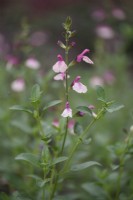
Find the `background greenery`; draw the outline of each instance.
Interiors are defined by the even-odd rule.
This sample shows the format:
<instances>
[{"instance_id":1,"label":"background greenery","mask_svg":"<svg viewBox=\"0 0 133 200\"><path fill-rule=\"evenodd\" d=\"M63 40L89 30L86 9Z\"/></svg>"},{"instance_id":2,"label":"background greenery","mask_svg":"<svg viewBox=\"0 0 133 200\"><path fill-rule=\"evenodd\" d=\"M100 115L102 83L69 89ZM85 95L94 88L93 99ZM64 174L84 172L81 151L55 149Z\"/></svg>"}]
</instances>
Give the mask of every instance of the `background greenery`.
<instances>
[{"instance_id":1,"label":"background greenery","mask_svg":"<svg viewBox=\"0 0 133 200\"><path fill-rule=\"evenodd\" d=\"M88 66L87 64L81 63L73 67L71 73L71 80L77 75L81 75L83 83L87 85L89 93L81 95L71 92L70 97L71 108L75 108L76 106L94 104L97 108L99 104L96 100L96 93L95 88L91 85L90 80L94 77L101 78L108 98L126 106L123 109L117 112L107 115L98 122L96 126L92 128L90 133L92 141L88 146L81 145L73 161L95 160L102 164L102 168L90 168L80 173L69 174L64 187L63 191L58 199L89 199L115 199L118 182L119 170L113 170L114 166L118 165L125 146L125 141L133 123L132 111L133 89L132 75L133 59L132 55L133 49L132 1L102 1L98 3L95 1L67 1L57 1L56 3L44 1L39 1L38 4L35 0L22 2L14 1L9 1L1 2L0 37L0 139L0 189L1 199L9 199L3 193L8 195L10 199L17 199L20 194L20 199L39 199L41 194L37 190L36 183L26 175L34 173L41 174L37 169L25 163L14 159L19 153L26 152L39 153L41 146L40 140L34 120L27 115L27 113L11 111L9 108L13 105L18 104L26 106L30 106L29 98L33 84L39 83L43 92L41 105L43 105L51 100L60 99L64 99L64 93L62 83L53 81L52 65L57 61L56 55L60 53L64 54L57 44L57 40L63 40L62 33L63 29L61 24L69 14L73 21L73 27L77 32L74 40L77 44L71 51L70 60L87 47L91 50L89 56L94 62L94 66ZM123 200L132 199L133 195L132 163L132 141L131 139L130 151L126 156L121 182L121 186L119 199ZM54 118L59 118L64 105L60 105L46 113L43 118L45 127L50 126ZM25 89L21 92L16 92L11 89L11 82L20 77L24 79L25 83ZM41 68L37 70L30 69L26 67L25 62L30 56L34 56L41 64ZM102 26L108 27L113 31L114 35L108 39L97 34L97 29ZM111 14L115 8L121 9L124 14L123 20ZM19 60L18 63L8 67L9 56L13 56ZM105 75L107 71L113 73L113 81L109 82L105 80ZM77 120L84 126L88 124L89 119L87 115L82 119ZM32 35L39 32L43 33L39 45L35 45L39 36ZM34 45L31 41L34 41Z\"/></svg>"}]
</instances>

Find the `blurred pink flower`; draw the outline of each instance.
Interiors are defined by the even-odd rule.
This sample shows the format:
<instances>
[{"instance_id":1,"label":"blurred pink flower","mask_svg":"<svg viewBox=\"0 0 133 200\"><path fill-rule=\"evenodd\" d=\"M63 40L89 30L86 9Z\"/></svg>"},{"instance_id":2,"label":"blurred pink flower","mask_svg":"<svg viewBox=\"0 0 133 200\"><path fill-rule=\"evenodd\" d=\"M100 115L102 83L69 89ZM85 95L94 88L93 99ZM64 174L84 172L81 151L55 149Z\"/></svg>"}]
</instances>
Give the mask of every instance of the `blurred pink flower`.
<instances>
[{"instance_id":1,"label":"blurred pink flower","mask_svg":"<svg viewBox=\"0 0 133 200\"><path fill-rule=\"evenodd\" d=\"M106 83L110 85L111 85L115 82L115 78L114 74L110 71L106 71L103 76L103 78L105 82Z\"/></svg>"},{"instance_id":2,"label":"blurred pink flower","mask_svg":"<svg viewBox=\"0 0 133 200\"><path fill-rule=\"evenodd\" d=\"M24 91L25 87L25 83L24 79L20 78L19 78L15 80L11 83L11 89L15 92L20 92Z\"/></svg>"},{"instance_id":3,"label":"blurred pink flower","mask_svg":"<svg viewBox=\"0 0 133 200\"><path fill-rule=\"evenodd\" d=\"M101 77L97 76L93 76L92 79L91 77L89 82L91 87L94 88L98 85L103 86L104 85L104 81Z\"/></svg>"},{"instance_id":4,"label":"blurred pink flower","mask_svg":"<svg viewBox=\"0 0 133 200\"><path fill-rule=\"evenodd\" d=\"M87 87L80 82L81 77L79 76L77 76L74 81L73 81L71 85L73 90L74 90L79 93L86 93L87 91Z\"/></svg>"},{"instance_id":5,"label":"blurred pink flower","mask_svg":"<svg viewBox=\"0 0 133 200\"><path fill-rule=\"evenodd\" d=\"M104 39L112 39L113 38L115 34L113 30L110 26L104 25L100 25L102 26L98 26L96 29L96 34L100 37Z\"/></svg>"},{"instance_id":6,"label":"blurred pink flower","mask_svg":"<svg viewBox=\"0 0 133 200\"><path fill-rule=\"evenodd\" d=\"M40 67L40 62L36 59L32 57L31 57L27 59L25 63L26 67L30 68L31 69L39 69Z\"/></svg>"},{"instance_id":7,"label":"blurred pink flower","mask_svg":"<svg viewBox=\"0 0 133 200\"><path fill-rule=\"evenodd\" d=\"M73 120L69 120L68 124L68 128L70 133L74 133L74 129L75 121ZM59 128L59 120L58 119L54 119L52 123L52 124L55 128Z\"/></svg>"},{"instance_id":8,"label":"blurred pink flower","mask_svg":"<svg viewBox=\"0 0 133 200\"><path fill-rule=\"evenodd\" d=\"M95 106L91 104L87 107L91 110L95 109Z\"/></svg>"},{"instance_id":9,"label":"blurred pink flower","mask_svg":"<svg viewBox=\"0 0 133 200\"><path fill-rule=\"evenodd\" d=\"M53 126L57 128L59 127L59 120L58 119L54 119L52 123Z\"/></svg>"},{"instance_id":10,"label":"blurred pink flower","mask_svg":"<svg viewBox=\"0 0 133 200\"><path fill-rule=\"evenodd\" d=\"M100 9L93 11L91 15L94 20L101 21L105 19L106 18L106 14L105 14L104 10Z\"/></svg>"},{"instance_id":11,"label":"blurred pink flower","mask_svg":"<svg viewBox=\"0 0 133 200\"><path fill-rule=\"evenodd\" d=\"M43 45L47 42L48 38L48 34L45 32L41 31L37 31L33 33L32 34L29 39L30 44L34 46L39 46Z\"/></svg>"},{"instance_id":12,"label":"blurred pink flower","mask_svg":"<svg viewBox=\"0 0 133 200\"><path fill-rule=\"evenodd\" d=\"M59 55L57 56L58 60L53 66L53 71L57 73L60 73L61 71L61 73L66 71L67 70L67 66L63 59L61 55Z\"/></svg>"},{"instance_id":13,"label":"blurred pink flower","mask_svg":"<svg viewBox=\"0 0 133 200\"><path fill-rule=\"evenodd\" d=\"M86 62L86 63L93 64L93 61L89 59L89 57L83 55L89 52L90 50L89 49L85 49L82 53L78 55L76 60L78 61L76 62L81 62L82 60Z\"/></svg>"},{"instance_id":14,"label":"blurred pink flower","mask_svg":"<svg viewBox=\"0 0 133 200\"><path fill-rule=\"evenodd\" d=\"M11 68L19 63L19 61L18 57L11 55L7 55L6 58L7 61L6 66L7 69L11 69Z\"/></svg>"},{"instance_id":15,"label":"blurred pink flower","mask_svg":"<svg viewBox=\"0 0 133 200\"><path fill-rule=\"evenodd\" d=\"M69 132L72 134L74 134L74 129L75 121L73 120L69 120L68 125Z\"/></svg>"},{"instance_id":16,"label":"blurred pink flower","mask_svg":"<svg viewBox=\"0 0 133 200\"><path fill-rule=\"evenodd\" d=\"M123 10L119 8L116 8L112 10L112 14L116 19L120 20L124 20L126 18L125 14Z\"/></svg>"},{"instance_id":17,"label":"blurred pink flower","mask_svg":"<svg viewBox=\"0 0 133 200\"><path fill-rule=\"evenodd\" d=\"M70 107L69 102L66 102L66 105L64 110L61 115L62 116L66 118L67 117L72 117L72 109Z\"/></svg>"}]
</instances>

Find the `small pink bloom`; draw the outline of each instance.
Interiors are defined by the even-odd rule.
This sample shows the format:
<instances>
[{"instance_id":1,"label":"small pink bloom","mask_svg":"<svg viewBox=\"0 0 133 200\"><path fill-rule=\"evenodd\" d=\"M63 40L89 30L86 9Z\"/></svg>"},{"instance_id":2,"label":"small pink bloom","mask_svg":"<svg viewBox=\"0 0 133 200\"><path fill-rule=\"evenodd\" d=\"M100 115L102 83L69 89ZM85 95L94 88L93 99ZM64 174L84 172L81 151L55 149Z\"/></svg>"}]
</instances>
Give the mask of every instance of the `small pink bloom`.
<instances>
[{"instance_id":1,"label":"small pink bloom","mask_svg":"<svg viewBox=\"0 0 133 200\"><path fill-rule=\"evenodd\" d=\"M114 74L110 71L106 71L104 74L103 78L104 78L105 83L110 84L108 85L112 85L115 81L115 77Z\"/></svg>"},{"instance_id":2,"label":"small pink bloom","mask_svg":"<svg viewBox=\"0 0 133 200\"><path fill-rule=\"evenodd\" d=\"M52 123L53 126L57 128L59 127L59 120L58 119L54 119Z\"/></svg>"},{"instance_id":3,"label":"small pink bloom","mask_svg":"<svg viewBox=\"0 0 133 200\"><path fill-rule=\"evenodd\" d=\"M33 69L39 69L40 68L40 64L39 61L34 58L30 57L32 58L28 58L25 63L26 67Z\"/></svg>"},{"instance_id":4,"label":"small pink bloom","mask_svg":"<svg viewBox=\"0 0 133 200\"><path fill-rule=\"evenodd\" d=\"M74 134L74 129L75 121L73 120L69 120L68 125L69 132L72 134Z\"/></svg>"},{"instance_id":5,"label":"small pink bloom","mask_svg":"<svg viewBox=\"0 0 133 200\"><path fill-rule=\"evenodd\" d=\"M55 76L54 75L54 80L65 80L66 76L67 75L63 72L61 73L60 73Z\"/></svg>"},{"instance_id":6,"label":"small pink bloom","mask_svg":"<svg viewBox=\"0 0 133 200\"><path fill-rule=\"evenodd\" d=\"M19 78L15 80L11 83L11 89L16 92L22 92L25 88L25 83L23 79L21 78Z\"/></svg>"},{"instance_id":7,"label":"small pink bloom","mask_svg":"<svg viewBox=\"0 0 133 200\"><path fill-rule=\"evenodd\" d=\"M63 59L61 55L59 55L57 56L58 60L55 64L54 66L53 64L53 71L57 73L64 72L67 70L67 66Z\"/></svg>"},{"instance_id":8,"label":"small pink bloom","mask_svg":"<svg viewBox=\"0 0 133 200\"><path fill-rule=\"evenodd\" d=\"M76 60L78 61L76 62L81 62L82 60L86 62L86 63L93 64L94 64L92 60L89 59L89 57L83 55L89 52L90 50L89 49L85 49L82 53L78 55Z\"/></svg>"},{"instance_id":9,"label":"small pink bloom","mask_svg":"<svg viewBox=\"0 0 133 200\"><path fill-rule=\"evenodd\" d=\"M101 77L97 76L93 76L90 80L90 85L93 89L94 88L98 85L103 86L104 85L104 81Z\"/></svg>"},{"instance_id":10,"label":"small pink bloom","mask_svg":"<svg viewBox=\"0 0 133 200\"><path fill-rule=\"evenodd\" d=\"M73 89L74 90L79 93L86 93L87 91L87 87L80 82L81 77L79 76L77 76L74 81L73 81L71 85Z\"/></svg>"},{"instance_id":11,"label":"small pink bloom","mask_svg":"<svg viewBox=\"0 0 133 200\"><path fill-rule=\"evenodd\" d=\"M7 55L6 58L7 62L6 67L7 69L11 69L11 68L19 63L19 59L15 56L11 55Z\"/></svg>"},{"instance_id":12,"label":"small pink bloom","mask_svg":"<svg viewBox=\"0 0 133 200\"><path fill-rule=\"evenodd\" d=\"M65 80L66 79L66 75L63 71L62 73L60 73L55 76L54 75L54 80ZM70 78L69 74L68 76L67 74L67 78Z\"/></svg>"},{"instance_id":13,"label":"small pink bloom","mask_svg":"<svg viewBox=\"0 0 133 200\"><path fill-rule=\"evenodd\" d=\"M91 15L94 20L101 21L105 19L106 17L106 15L104 11L105 10L100 9L93 11L93 13Z\"/></svg>"},{"instance_id":14,"label":"small pink bloom","mask_svg":"<svg viewBox=\"0 0 133 200\"><path fill-rule=\"evenodd\" d=\"M61 115L62 116L66 118L67 117L72 117L72 109L71 109L68 101L66 104L66 106L64 110Z\"/></svg>"},{"instance_id":15,"label":"small pink bloom","mask_svg":"<svg viewBox=\"0 0 133 200\"><path fill-rule=\"evenodd\" d=\"M96 107L94 105L90 105L87 107L91 110L92 110Z\"/></svg>"},{"instance_id":16,"label":"small pink bloom","mask_svg":"<svg viewBox=\"0 0 133 200\"><path fill-rule=\"evenodd\" d=\"M116 8L112 10L112 15L119 20L124 20L126 18L125 14L123 10L119 8Z\"/></svg>"},{"instance_id":17,"label":"small pink bloom","mask_svg":"<svg viewBox=\"0 0 133 200\"><path fill-rule=\"evenodd\" d=\"M36 47L40 46L45 45L43 44L47 43L48 39L48 33L46 32L40 31L39 31L32 33L32 34L29 39L29 43L34 46L38 46Z\"/></svg>"},{"instance_id":18,"label":"small pink bloom","mask_svg":"<svg viewBox=\"0 0 133 200\"><path fill-rule=\"evenodd\" d=\"M112 39L113 38L115 34L113 30L110 26L106 25L100 25L102 26L98 26L96 29L96 34L100 37L104 39Z\"/></svg>"}]
</instances>

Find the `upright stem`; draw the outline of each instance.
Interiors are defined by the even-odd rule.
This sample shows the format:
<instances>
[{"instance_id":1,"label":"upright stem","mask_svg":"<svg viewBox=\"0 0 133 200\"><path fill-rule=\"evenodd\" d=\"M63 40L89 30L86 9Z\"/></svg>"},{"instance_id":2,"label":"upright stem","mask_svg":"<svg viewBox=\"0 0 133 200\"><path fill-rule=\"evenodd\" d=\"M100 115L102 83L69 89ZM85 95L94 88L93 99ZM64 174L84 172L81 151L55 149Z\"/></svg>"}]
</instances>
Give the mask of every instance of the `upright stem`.
<instances>
[{"instance_id":1,"label":"upright stem","mask_svg":"<svg viewBox=\"0 0 133 200\"><path fill-rule=\"evenodd\" d=\"M120 158L120 162L119 173L117 181L117 185L118 185L116 193L116 199L115 197L116 200L120 198L119 197L121 189L121 181L124 169L124 162L125 156L128 150L130 142L131 132L130 132L127 138L127 143L124 151Z\"/></svg>"},{"instance_id":2,"label":"upright stem","mask_svg":"<svg viewBox=\"0 0 133 200\"><path fill-rule=\"evenodd\" d=\"M66 122L65 131L63 141L61 150L60 154L62 155L64 148L66 140L68 129L68 121L69 121L67 116ZM66 87L65 90L66 102L70 101L69 100L68 89L68 70L66 70L66 76L65 83ZM66 43L65 56L65 60L67 67L68 65L68 37L66 32Z\"/></svg>"},{"instance_id":3,"label":"upright stem","mask_svg":"<svg viewBox=\"0 0 133 200\"><path fill-rule=\"evenodd\" d=\"M86 135L88 131L95 122L102 117L105 112L106 111L102 108L98 113L96 118L93 118L93 119L83 132L79 137L78 136L77 142L73 148L68 159L67 160L63 168L60 173L63 174L66 172L69 166L69 164L76 150L83 140L84 136Z\"/></svg>"},{"instance_id":4,"label":"upright stem","mask_svg":"<svg viewBox=\"0 0 133 200\"><path fill-rule=\"evenodd\" d=\"M66 172L70 162L75 152L79 145L80 143L81 145L81 143L83 139L83 138L90 128L94 123L96 120L97 119L93 119L84 131L81 135L80 137L79 135L77 142L73 148L68 159L65 164L61 172L61 174L64 174Z\"/></svg>"},{"instance_id":5,"label":"upright stem","mask_svg":"<svg viewBox=\"0 0 133 200\"><path fill-rule=\"evenodd\" d=\"M66 122L64 135L62 145L61 150L58 155L58 156L62 155L62 154L64 150L66 139L68 131L68 122L69 120L67 116ZM59 177L59 173L56 172L56 174L55 172L55 168L53 172L54 173L55 173L55 175L54 179L55 177L54 183L50 197L50 200L52 200L54 196L56 190ZM66 102L70 101L69 100L68 89L68 70L66 70L66 74L65 85L65 92ZM68 67L68 36L66 32L66 42L65 57L65 62Z\"/></svg>"}]
</instances>

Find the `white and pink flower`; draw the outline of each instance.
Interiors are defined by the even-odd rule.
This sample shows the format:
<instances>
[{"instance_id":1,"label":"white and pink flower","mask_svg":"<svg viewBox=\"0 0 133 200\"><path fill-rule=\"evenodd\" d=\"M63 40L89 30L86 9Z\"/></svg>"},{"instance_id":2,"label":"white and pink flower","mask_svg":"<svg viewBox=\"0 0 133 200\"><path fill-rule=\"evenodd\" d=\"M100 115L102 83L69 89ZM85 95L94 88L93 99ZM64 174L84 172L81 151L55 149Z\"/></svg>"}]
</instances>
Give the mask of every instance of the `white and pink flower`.
<instances>
[{"instance_id":1,"label":"white and pink flower","mask_svg":"<svg viewBox=\"0 0 133 200\"><path fill-rule=\"evenodd\" d=\"M27 59L25 63L26 67L30 68L31 69L35 69L35 70L40 68L40 62L36 59L32 57L31 57Z\"/></svg>"},{"instance_id":2,"label":"white and pink flower","mask_svg":"<svg viewBox=\"0 0 133 200\"><path fill-rule=\"evenodd\" d=\"M79 93L86 93L87 91L87 87L80 82L81 77L79 76L78 75L72 83L71 86L73 90Z\"/></svg>"},{"instance_id":3,"label":"white and pink flower","mask_svg":"<svg viewBox=\"0 0 133 200\"><path fill-rule=\"evenodd\" d=\"M81 62L82 60L87 63L92 64L94 64L93 61L88 57L84 55L90 51L89 49L85 49L82 53L78 55L76 60L78 61L76 62Z\"/></svg>"},{"instance_id":4,"label":"white and pink flower","mask_svg":"<svg viewBox=\"0 0 133 200\"><path fill-rule=\"evenodd\" d=\"M72 119L72 109L70 107L69 102L66 102L66 105L64 110L61 115L61 116L66 118L67 117L71 117Z\"/></svg>"},{"instance_id":5,"label":"white and pink flower","mask_svg":"<svg viewBox=\"0 0 133 200\"><path fill-rule=\"evenodd\" d=\"M57 56L58 60L53 66L53 71L56 73L61 73L66 71L67 69L68 68L61 55L60 54Z\"/></svg>"},{"instance_id":6,"label":"white and pink flower","mask_svg":"<svg viewBox=\"0 0 133 200\"><path fill-rule=\"evenodd\" d=\"M25 87L25 83L24 79L20 78L19 78L15 80L11 83L11 89L15 92L20 92L24 91Z\"/></svg>"},{"instance_id":7,"label":"white and pink flower","mask_svg":"<svg viewBox=\"0 0 133 200\"><path fill-rule=\"evenodd\" d=\"M61 73L60 73L55 76L54 75L54 80L65 80L66 76L67 75L63 72Z\"/></svg>"}]
</instances>

